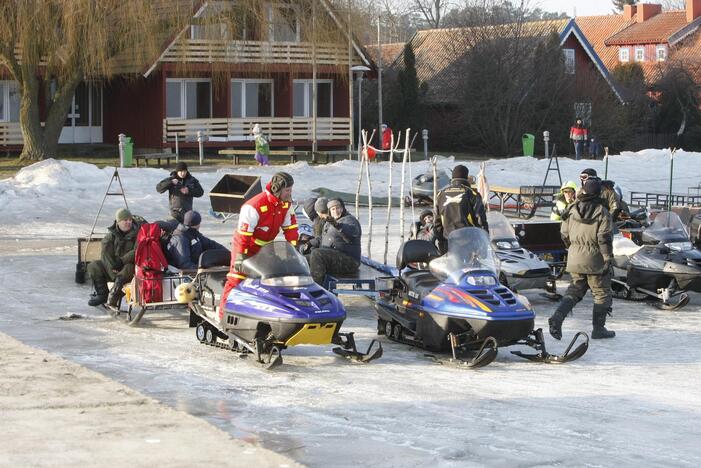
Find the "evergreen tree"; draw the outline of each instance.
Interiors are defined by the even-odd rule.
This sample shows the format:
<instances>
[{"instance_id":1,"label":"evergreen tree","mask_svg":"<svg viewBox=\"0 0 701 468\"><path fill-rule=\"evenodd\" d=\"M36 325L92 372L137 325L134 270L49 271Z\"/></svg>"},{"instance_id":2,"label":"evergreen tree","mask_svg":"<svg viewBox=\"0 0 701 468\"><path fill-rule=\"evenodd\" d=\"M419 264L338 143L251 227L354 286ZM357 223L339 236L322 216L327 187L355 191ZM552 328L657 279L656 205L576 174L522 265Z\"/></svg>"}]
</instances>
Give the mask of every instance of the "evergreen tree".
<instances>
[{"instance_id":1,"label":"evergreen tree","mask_svg":"<svg viewBox=\"0 0 701 468\"><path fill-rule=\"evenodd\" d=\"M612 2L616 10L620 12L623 11L625 5L632 5L636 4L636 0L612 0Z\"/></svg>"}]
</instances>

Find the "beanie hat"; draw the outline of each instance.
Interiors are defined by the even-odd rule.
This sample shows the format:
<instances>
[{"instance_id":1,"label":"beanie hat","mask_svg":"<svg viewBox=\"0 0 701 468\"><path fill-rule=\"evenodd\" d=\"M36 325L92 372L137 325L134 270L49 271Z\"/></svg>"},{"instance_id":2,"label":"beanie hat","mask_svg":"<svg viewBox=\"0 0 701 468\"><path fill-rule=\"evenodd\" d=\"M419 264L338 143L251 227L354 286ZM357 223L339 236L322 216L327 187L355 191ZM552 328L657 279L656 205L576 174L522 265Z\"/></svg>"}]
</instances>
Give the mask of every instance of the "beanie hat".
<instances>
[{"instance_id":1,"label":"beanie hat","mask_svg":"<svg viewBox=\"0 0 701 468\"><path fill-rule=\"evenodd\" d=\"M129 219L133 219L133 217L130 211L126 208L121 208L116 211L115 215L115 219L118 223L119 222Z\"/></svg>"},{"instance_id":2,"label":"beanie hat","mask_svg":"<svg viewBox=\"0 0 701 468\"><path fill-rule=\"evenodd\" d=\"M340 198L333 198L328 201L327 206L329 210L333 207L339 206L343 209L345 209L345 206L343 202Z\"/></svg>"},{"instance_id":3,"label":"beanie hat","mask_svg":"<svg viewBox=\"0 0 701 468\"><path fill-rule=\"evenodd\" d=\"M463 165L459 165L455 166L452 172L452 179L463 179L467 180L469 176L469 172L468 168Z\"/></svg>"},{"instance_id":4,"label":"beanie hat","mask_svg":"<svg viewBox=\"0 0 701 468\"><path fill-rule=\"evenodd\" d=\"M598 179L594 178L588 178L584 183L582 187L583 193L587 195L600 195L601 191L601 183Z\"/></svg>"},{"instance_id":5,"label":"beanie hat","mask_svg":"<svg viewBox=\"0 0 701 468\"><path fill-rule=\"evenodd\" d=\"M577 191L577 186L575 182L571 181L568 181L564 184L563 184L560 190L562 192L564 192L566 190L571 190L575 192Z\"/></svg>"},{"instance_id":6,"label":"beanie hat","mask_svg":"<svg viewBox=\"0 0 701 468\"><path fill-rule=\"evenodd\" d=\"M318 198L314 205L314 208L317 213L322 214L327 214L329 210L328 205L328 199L325 197L321 197L319 198Z\"/></svg>"},{"instance_id":7,"label":"beanie hat","mask_svg":"<svg viewBox=\"0 0 701 468\"><path fill-rule=\"evenodd\" d=\"M420 222L423 223L426 217L429 216L433 216L433 211L431 210L423 210L425 211L421 212L419 219Z\"/></svg>"},{"instance_id":8,"label":"beanie hat","mask_svg":"<svg viewBox=\"0 0 701 468\"><path fill-rule=\"evenodd\" d=\"M294 183L294 180L291 175L285 172L279 172L275 173L271 179L270 185L270 189L272 194L279 198L280 195L283 189L288 187L292 187Z\"/></svg>"},{"instance_id":9,"label":"beanie hat","mask_svg":"<svg viewBox=\"0 0 701 468\"><path fill-rule=\"evenodd\" d=\"M176 172L179 171L188 170L187 164L185 162L181 161L180 161L176 164L175 168Z\"/></svg>"},{"instance_id":10,"label":"beanie hat","mask_svg":"<svg viewBox=\"0 0 701 468\"><path fill-rule=\"evenodd\" d=\"M183 224L188 227L199 226L201 223L201 215L196 211L191 210L186 212L183 218Z\"/></svg>"},{"instance_id":11,"label":"beanie hat","mask_svg":"<svg viewBox=\"0 0 701 468\"><path fill-rule=\"evenodd\" d=\"M614 181L610 180L602 180L601 182L602 188L608 188L613 190L615 185Z\"/></svg>"},{"instance_id":12,"label":"beanie hat","mask_svg":"<svg viewBox=\"0 0 701 468\"><path fill-rule=\"evenodd\" d=\"M595 169L591 168L587 168L582 171L581 174L582 175L586 174L589 177L597 177L597 173Z\"/></svg>"}]
</instances>

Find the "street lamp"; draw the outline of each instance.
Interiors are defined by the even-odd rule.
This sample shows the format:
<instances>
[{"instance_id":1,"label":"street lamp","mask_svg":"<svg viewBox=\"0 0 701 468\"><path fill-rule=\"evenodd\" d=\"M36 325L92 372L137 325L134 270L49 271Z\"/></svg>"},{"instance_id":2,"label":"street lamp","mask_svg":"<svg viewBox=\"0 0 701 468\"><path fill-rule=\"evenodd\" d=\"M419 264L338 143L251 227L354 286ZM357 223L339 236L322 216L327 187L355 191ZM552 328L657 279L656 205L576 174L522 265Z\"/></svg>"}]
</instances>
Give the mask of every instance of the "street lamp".
<instances>
[{"instance_id":1,"label":"street lamp","mask_svg":"<svg viewBox=\"0 0 701 468\"><path fill-rule=\"evenodd\" d=\"M357 76L358 88L358 148L360 148L362 139L362 134L361 136L362 128L362 84L364 73L365 73L371 70L369 67L362 65L357 65L352 67L351 66L351 71Z\"/></svg>"}]
</instances>

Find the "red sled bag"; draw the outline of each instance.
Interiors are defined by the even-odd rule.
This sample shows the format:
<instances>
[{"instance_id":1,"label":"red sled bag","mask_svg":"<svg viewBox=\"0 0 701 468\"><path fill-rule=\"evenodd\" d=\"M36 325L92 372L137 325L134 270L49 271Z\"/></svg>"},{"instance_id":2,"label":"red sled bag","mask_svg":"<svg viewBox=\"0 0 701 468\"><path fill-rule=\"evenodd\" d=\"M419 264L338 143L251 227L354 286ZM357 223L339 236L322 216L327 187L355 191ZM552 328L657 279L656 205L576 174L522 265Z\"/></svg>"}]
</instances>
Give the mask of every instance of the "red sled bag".
<instances>
[{"instance_id":1,"label":"red sled bag","mask_svg":"<svg viewBox=\"0 0 701 468\"><path fill-rule=\"evenodd\" d=\"M138 289L139 305L158 302L162 302L163 296L162 280L164 271L169 266L161 246L161 228L158 224L152 223L146 223L141 226L137 235L137 245L135 253L136 283Z\"/></svg>"}]
</instances>

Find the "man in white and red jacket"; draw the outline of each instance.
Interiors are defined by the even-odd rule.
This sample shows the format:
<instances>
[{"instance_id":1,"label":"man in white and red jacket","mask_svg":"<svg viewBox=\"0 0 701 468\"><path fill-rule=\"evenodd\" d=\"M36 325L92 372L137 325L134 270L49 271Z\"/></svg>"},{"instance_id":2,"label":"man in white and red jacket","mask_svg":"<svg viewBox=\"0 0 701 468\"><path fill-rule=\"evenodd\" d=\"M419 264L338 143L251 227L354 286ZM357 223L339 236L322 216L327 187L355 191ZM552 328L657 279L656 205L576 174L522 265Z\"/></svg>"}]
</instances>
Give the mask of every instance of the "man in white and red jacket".
<instances>
[{"instance_id":1,"label":"man in white and red jacket","mask_svg":"<svg viewBox=\"0 0 701 468\"><path fill-rule=\"evenodd\" d=\"M582 119L578 118L575 123L570 130L570 138L574 145L576 160L580 160L584 153L585 146L588 140L588 132L587 128L583 124Z\"/></svg>"},{"instance_id":2,"label":"man in white and red jacket","mask_svg":"<svg viewBox=\"0 0 701 468\"><path fill-rule=\"evenodd\" d=\"M230 291L246 278L242 273L242 264L245 259L258 253L261 247L273 241L282 228L285 239L293 245L297 244L298 234L296 216L291 208L293 179L289 173L279 172L273 176L263 192L250 199L242 206L239 216L238 226L233 235L230 268L220 303L219 316L223 315L224 308Z\"/></svg>"}]
</instances>

